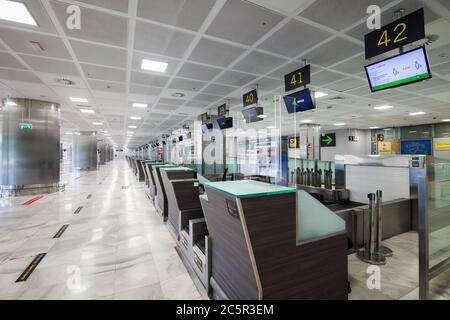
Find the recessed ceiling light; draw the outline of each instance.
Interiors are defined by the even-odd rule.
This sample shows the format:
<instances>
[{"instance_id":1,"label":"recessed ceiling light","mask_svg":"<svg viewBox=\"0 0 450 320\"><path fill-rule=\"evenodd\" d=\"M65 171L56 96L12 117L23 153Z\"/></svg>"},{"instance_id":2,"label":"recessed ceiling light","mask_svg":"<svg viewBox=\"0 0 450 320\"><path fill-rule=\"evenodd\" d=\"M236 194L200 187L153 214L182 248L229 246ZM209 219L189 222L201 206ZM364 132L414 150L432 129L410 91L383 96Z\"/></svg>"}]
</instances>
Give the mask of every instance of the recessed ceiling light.
<instances>
[{"instance_id":1,"label":"recessed ceiling light","mask_svg":"<svg viewBox=\"0 0 450 320\"><path fill-rule=\"evenodd\" d=\"M275 129L278 127L274 126L268 126L267 129Z\"/></svg>"},{"instance_id":2,"label":"recessed ceiling light","mask_svg":"<svg viewBox=\"0 0 450 320\"><path fill-rule=\"evenodd\" d=\"M102 131L99 132L103 133L108 133L108 131L102 130Z\"/></svg>"},{"instance_id":3,"label":"recessed ceiling light","mask_svg":"<svg viewBox=\"0 0 450 320\"><path fill-rule=\"evenodd\" d=\"M38 25L27 8L24 3L14 1L4 0L0 0L0 19L15 22L36 26Z\"/></svg>"},{"instance_id":4,"label":"recessed ceiling light","mask_svg":"<svg viewBox=\"0 0 450 320\"><path fill-rule=\"evenodd\" d=\"M386 105L382 105L384 106L380 106L373 108L376 110L386 110L394 108L392 107L394 106Z\"/></svg>"},{"instance_id":5,"label":"recessed ceiling light","mask_svg":"<svg viewBox=\"0 0 450 320\"><path fill-rule=\"evenodd\" d=\"M129 118L132 120L142 120L142 118L140 117L133 116Z\"/></svg>"},{"instance_id":6,"label":"recessed ceiling light","mask_svg":"<svg viewBox=\"0 0 450 320\"><path fill-rule=\"evenodd\" d=\"M129 131L128 130L127 134L131 135L135 133L131 131Z\"/></svg>"},{"instance_id":7,"label":"recessed ceiling light","mask_svg":"<svg viewBox=\"0 0 450 320\"><path fill-rule=\"evenodd\" d=\"M322 92L317 91L317 92L314 93L315 98L319 98L323 97L328 96L328 93Z\"/></svg>"},{"instance_id":8,"label":"recessed ceiling light","mask_svg":"<svg viewBox=\"0 0 450 320\"><path fill-rule=\"evenodd\" d=\"M17 106L17 105L14 101L8 100L7 100L5 104L6 106L13 107Z\"/></svg>"},{"instance_id":9,"label":"recessed ceiling light","mask_svg":"<svg viewBox=\"0 0 450 320\"><path fill-rule=\"evenodd\" d=\"M70 132L68 132L64 134L68 135L72 135L74 134Z\"/></svg>"},{"instance_id":10,"label":"recessed ceiling light","mask_svg":"<svg viewBox=\"0 0 450 320\"><path fill-rule=\"evenodd\" d=\"M182 98L186 96L184 93L176 92L172 94L172 96L178 98Z\"/></svg>"},{"instance_id":11,"label":"recessed ceiling light","mask_svg":"<svg viewBox=\"0 0 450 320\"><path fill-rule=\"evenodd\" d=\"M410 116L414 116L425 115L426 113L421 111L419 112L417 112L409 113Z\"/></svg>"},{"instance_id":12,"label":"recessed ceiling light","mask_svg":"<svg viewBox=\"0 0 450 320\"><path fill-rule=\"evenodd\" d=\"M373 130L378 129L380 128L376 126L372 126L374 127L369 127L369 129Z\"/></svg>"},{"instance_id":13,"label":"recessed ceiling light","mask_svg":"<svg viewBox=\"0 0 450 320\"><path fill-rule=\"evenodd\" d=\"M344 126L347 124L343 123L334 123L334 126Z\"/></svg>"},{"instance_id":14,"label":"recessed ceiling light","mask_svg":"<svg viewBox=\"0 0 450 320\"><path fill-rule=\"evenodd\" d=\"M72 102L81 103L88 103L88 99L84 98L71 97L69 98Z\"/></svg>"},{"instance_id":15,"label":"recessed ceiling light","mask_svg":"<svg viewBox=\"0 0 450 320\"><path fill-rule=\"evenodd\" d=\"M133 103L133 107L136 108L147 108L148 106L148 104L140 103Z\"/></svg>"},{"instance_id":16,"label":"recessed ceiling light","mask_svg":"<svg viewBox=\"0 0 450 320\"><path fill-rule=\"evenodd\" d=\"M306 119L307 120L302 120L299 122L304 123L312 123L313 121L314 120L310 120Z\"/></svg>"},{"instance_id":17,"label":"recessed ceiling light","mask_svg":"<svg viewBox=\"0 0 450 320\"><path fill-rule=\"evenodd\" d=\"M450 122L450 119L443 119L442 122Z\"/></svg>"},{"instance_id":18,"label":"recessed ceiling light","mask_svg":"<svg viewBox=\"0 0 450 320\"><path fill-rule=\"evenodd\" d=\"M91 124L98 126L100 126L104 124L101 122L94 122Z\"/></svg>"},{"instance_id":19,"label":"recessed ceiling light","mask_svg":"<svg viewBox=\"0 0 450 320\"><path fill-rule=\"evenodd\" d=\"M163 62L159 62L151 60L144 59L142 60L141 69L143 70L159 72L161 72L161 73L165 72L168 66L168 63Z\"/></svg>"},{"instance_id":20,"label":"recessed ceiling light","mask_svg":"<svg viewBox=\"0 0 450 320\"><path fill-rule=\"evenodd\" d=\"M138 127L136 126L128 126L128 128L132 129L136 129Z\"/></svg>"},{"instance_id":21,"label":"recessed ceiling light","mask_svg":"<svg viewBox=\"0 0 450 320\"><path fill-rule=\"evenodd\" d=\"M91 109L80 109L80 112L84 113L88 113L92 114L96 112L95 111Z\"/></svg>"}]
</instances>

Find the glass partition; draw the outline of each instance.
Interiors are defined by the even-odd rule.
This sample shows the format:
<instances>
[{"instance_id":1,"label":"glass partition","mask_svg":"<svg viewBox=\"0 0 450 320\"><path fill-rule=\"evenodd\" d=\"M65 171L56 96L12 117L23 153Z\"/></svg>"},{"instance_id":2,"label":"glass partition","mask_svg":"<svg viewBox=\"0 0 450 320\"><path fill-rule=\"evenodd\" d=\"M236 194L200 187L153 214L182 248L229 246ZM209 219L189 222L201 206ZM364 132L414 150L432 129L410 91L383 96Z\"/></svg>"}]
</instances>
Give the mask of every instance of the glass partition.
<instances>
[{"instance_id":1,"label":"glass partition","mask_svg":"<svg viewBox=\"0 0 450 320\"><path fill-rule=\"evenodd\" d=\"M441 159L429 158L427 165L427 170L430 174L419 181L418 201L419 205L419 294L421 299L428 299L429 281L441 273L450 268L450 161Z\"/></svg>"}]
</instances>

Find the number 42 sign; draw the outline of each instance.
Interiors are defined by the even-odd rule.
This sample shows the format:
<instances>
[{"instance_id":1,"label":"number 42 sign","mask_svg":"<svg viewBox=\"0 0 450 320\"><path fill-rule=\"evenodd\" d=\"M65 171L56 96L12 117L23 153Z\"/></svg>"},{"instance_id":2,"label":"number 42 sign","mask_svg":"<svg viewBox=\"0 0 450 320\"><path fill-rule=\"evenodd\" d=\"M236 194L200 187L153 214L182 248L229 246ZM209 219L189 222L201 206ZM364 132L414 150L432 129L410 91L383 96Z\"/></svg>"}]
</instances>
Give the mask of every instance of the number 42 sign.
<instances>
[{"instance_id":1,"label":"number 42 sign","mask_svg":"<svg viewBox=\"0 0 450 320\"><path fill-rule=\"evenodd\" d=\"M379 29L365 35L365 54L367 60L371 58L422 39L425 38L424 10L422 8Z\"/></svg>"}]
</instances>

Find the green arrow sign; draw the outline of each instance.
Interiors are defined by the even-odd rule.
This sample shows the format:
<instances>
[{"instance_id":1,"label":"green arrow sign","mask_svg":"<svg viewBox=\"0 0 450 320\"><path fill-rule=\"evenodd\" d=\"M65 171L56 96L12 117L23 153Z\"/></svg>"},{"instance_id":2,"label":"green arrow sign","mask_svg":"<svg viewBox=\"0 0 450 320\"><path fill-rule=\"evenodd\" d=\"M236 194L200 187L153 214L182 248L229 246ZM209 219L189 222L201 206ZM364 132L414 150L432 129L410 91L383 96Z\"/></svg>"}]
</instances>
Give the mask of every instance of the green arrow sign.
<instances>
[{"instance_id":1,"label":"green arrow sign","mask_svg":"<svg viewBox=\"0 0 450 320\"><path fill-rule=\"evenodd\" d=\"M336 147L336 134L334 133L328 133L326 134L322 134L321 139L321 147Z\"/></svg>"},{"instance_id":2,"label":"green arrow sign","mask_svg":"<svg viewBox=\"0 0 450 320\"><path fill-rule=\"evenodd\" d=\"M31 124L27 124L23 123L25 124L20 124L20 129L23 130L29 130L29 131L33 129L33 125Z\"/></svg>"}]
</instances>

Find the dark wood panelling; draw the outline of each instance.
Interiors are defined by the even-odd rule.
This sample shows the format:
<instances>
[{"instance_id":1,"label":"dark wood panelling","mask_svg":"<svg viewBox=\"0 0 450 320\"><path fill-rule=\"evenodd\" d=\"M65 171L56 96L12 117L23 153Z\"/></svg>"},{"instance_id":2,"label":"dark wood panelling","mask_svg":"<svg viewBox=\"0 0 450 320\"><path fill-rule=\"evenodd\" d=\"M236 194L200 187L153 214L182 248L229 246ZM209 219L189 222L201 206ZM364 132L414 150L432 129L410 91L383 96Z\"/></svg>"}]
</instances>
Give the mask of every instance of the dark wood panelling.
<instances>
[{"instance_id":1,"label":"dark wood panelling","mask_svg":"<svg viewBox=\"0 0 450 320\"><path fill-rule=\"evenodd\" d=\"M297 246L296 223L296 193L282 195L242 199L242 204L248 231L261 281L264 299L347 299L347 239L346 234L331 237Z\"/></svg>"},{"instance_id":2,"label":"dark wood panelling","mask_svg":"<svg viewBox=\"0 0 450 320\"><path fill-rule=\"evenodd\" d=\"M230 205L236 206L236 199L210 188L206 187L208 198L208 202L203 201L201 202L209 233L212 240L212 275L216 281L227 295L230 299L258 299L258 290L244 233L240 219L232 216L228 212L226 200L230 201Z\"/></svg>"}]
</instances>

